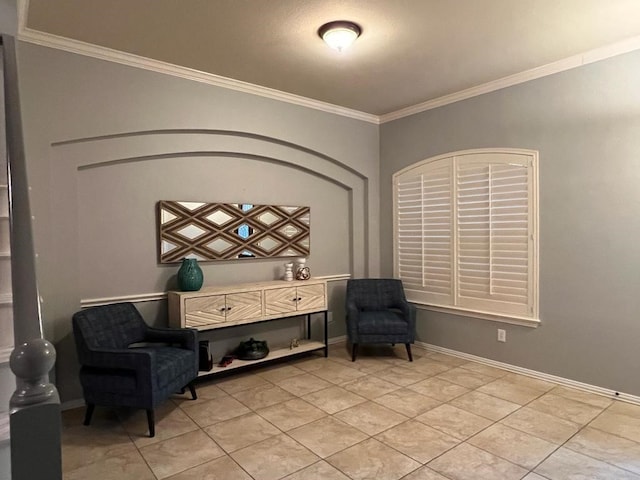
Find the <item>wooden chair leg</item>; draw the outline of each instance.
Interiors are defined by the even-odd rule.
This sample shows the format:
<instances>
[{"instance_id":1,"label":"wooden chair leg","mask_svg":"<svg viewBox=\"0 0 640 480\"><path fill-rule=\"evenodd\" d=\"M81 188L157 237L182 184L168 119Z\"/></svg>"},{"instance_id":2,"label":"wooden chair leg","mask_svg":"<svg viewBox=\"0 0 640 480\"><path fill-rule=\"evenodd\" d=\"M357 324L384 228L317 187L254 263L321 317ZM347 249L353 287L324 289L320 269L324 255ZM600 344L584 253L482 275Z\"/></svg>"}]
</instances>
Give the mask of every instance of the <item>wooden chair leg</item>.
<instances>
[{"instance_id":1,"label":"wooden chair leg","mask_svg":"<svg viewBox=\"0 0 640 480\"><path fill-rule=\"evenodd\" d=\"M146 412L147 412L147 416L149 432L149 437L152 438L155 436L155 419L154 410L152 409L147 409Z\"/></svg>"},{"instance_id":2,"label":"wooden chair leg","mask_svg":"<svg viewBox=\"0 0 640 480\"><path fill-rule=\"evenodd\" d=\"M355 362L357 354L358 348L358 344L356 343L355 342L352 346L352 362Z\"/></svg>"},{"instance_id":3,"label":"wooden chair leg","mask_svg":"<svg viewBox=\"0 0 640 480\"><path fill-rule=\"evenodd\" d=\"M192 396L192 400L196 400L197 398L195 387L192 382L188 384L188 387Z\"/></svg>"},{"instance_id":4,"label":"wooden chair leg","mask_svg":"<svg viewBox=\"0 0 640 480\"><path fill-rule=\"evenodd\" d=\"M90 425L91 419L95 408L95 404L88 404L87 403L85 416L83 424L87 426Z\"/></svg>"},{"instance_id":5,"label":"wooden chair leg","mask_svg":"<svg viewBox=\"0 0 640 480\"><path fill-rule=\"evenodd\" d=\"M413 360L410 343L405 343L408 356L410 362L414 361Z\"/></svg>"}]
</instances>

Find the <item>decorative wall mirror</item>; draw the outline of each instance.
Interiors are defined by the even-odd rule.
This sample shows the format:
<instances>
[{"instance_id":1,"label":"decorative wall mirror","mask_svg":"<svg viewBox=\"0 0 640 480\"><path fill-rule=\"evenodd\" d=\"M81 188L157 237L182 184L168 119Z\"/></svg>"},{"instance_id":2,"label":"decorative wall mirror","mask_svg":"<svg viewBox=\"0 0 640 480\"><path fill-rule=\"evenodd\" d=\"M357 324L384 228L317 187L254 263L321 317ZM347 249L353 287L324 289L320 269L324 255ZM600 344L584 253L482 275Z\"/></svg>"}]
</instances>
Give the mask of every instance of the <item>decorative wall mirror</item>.
<instances>
[{"instance_id":1,"label":"decorative wall mirror","mask_svg":"<svg viewBox=\"0 0 640 480\"><path fill-rule=\"evenodd\" d=\"M158 205L159 211L159 243L160 263L180 263L185 256L203 261L224 260L246 258L294 257L307 257L310 252L310 208L299 206L283 206L244 204L232 204L174 201L160 201Z\"/></svg>"}]
</instances>

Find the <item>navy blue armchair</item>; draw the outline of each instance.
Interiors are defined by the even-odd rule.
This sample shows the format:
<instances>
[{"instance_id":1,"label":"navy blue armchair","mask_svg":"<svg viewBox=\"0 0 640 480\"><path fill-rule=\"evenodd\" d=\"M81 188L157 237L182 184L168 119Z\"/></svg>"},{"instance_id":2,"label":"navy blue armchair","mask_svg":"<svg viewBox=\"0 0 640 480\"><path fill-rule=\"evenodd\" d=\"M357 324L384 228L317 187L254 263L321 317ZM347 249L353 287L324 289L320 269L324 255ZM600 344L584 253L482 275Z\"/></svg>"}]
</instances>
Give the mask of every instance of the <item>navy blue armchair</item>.
<instances>
[{"instance_id":1,"label":"navy blue armchair","mask_svg":"<svg viewBox=\"0 0 640 480\"><path fill-rule=\"evenodd\" d=\"M89 426L95 405L141 408L146 410L150 437L155 435L154 409L171 395L188 387L194 400L197 398L193 382L198 372L198 346L196 330L186 329L152 328L147 325L134 305L130 303L121 303L85 309L74 314L72 319L74 336L80 365L80 379L87 408L84 423Z\"/></svg>"},{"instance_id":2,"label":"navy blue armchair","mask_svg":"<svg viewBox=\"0 0 640 480\"><path fill-rule=\"evenodd\" d=\"M400 343L405 344L409 361L413 361L411 350L411 345L415 340L415 307L407 302L401 281L394 279L353 279L347 281L346 300L347 328L349 341L352 345L352 362L356 359L359 344Z\"/></svg>"}]
</instances>

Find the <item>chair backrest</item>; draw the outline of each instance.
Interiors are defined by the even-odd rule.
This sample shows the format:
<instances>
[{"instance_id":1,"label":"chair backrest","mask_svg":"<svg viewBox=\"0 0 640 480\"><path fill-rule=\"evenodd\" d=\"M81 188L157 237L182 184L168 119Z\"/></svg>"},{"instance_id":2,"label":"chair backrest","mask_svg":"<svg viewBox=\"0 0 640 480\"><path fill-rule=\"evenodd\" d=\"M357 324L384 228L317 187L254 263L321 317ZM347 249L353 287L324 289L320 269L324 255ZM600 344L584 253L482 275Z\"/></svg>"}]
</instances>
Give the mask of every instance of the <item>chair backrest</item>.
<instances>
[{"instance_id":1,"label":"chair backrest","mask_svg":"<svg viewBox=\"0 0 640 480\"><path fill-rule=\"evenodd\" d=\"M147 327L136 307L131 303L120 303L89 308L75 313L72 319L74 334L79 356L82 356L81 349L110 348L123 349L134 343L144 340Z\"/></svg>"},{"instance_id":2,"label":"chair backrest","mask_svg":"<svg viewBox=\"0 0 640 480\"><path fill-rule=\"evenodd\" d=\"M359 310L383 310L406 302L406 299L401 281L396 279L352 279L347 281L346 302L353 301Z\"/></svg>"}]
</instances>

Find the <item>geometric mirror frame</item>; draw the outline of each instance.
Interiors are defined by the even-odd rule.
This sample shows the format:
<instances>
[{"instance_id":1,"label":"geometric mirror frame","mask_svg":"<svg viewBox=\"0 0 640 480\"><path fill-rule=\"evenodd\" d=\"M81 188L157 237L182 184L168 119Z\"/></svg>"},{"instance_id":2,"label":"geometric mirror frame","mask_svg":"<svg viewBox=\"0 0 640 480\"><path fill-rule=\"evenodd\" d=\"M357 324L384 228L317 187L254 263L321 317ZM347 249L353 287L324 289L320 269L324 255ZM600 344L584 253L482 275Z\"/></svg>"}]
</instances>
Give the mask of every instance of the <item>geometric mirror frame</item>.
<instances>
[{"instance_id":1,"label":"geometric mirror frame","mask_svg":"<svg viewBox=\"0 0 640 480\"><path fill-rule=\"evenodd\" d=\"M261 205L236 203L232 204L164 200L158 202L159 246L160 263L178 263L187 257L205 261L255 258L294 257L308 256L310 252L310 207Z\"/></svg>"}]
</instances>

